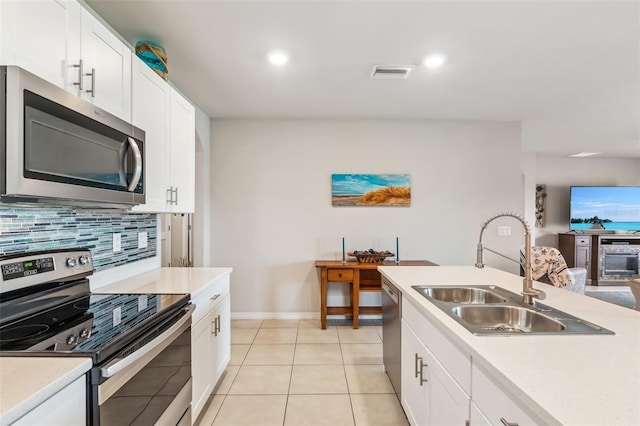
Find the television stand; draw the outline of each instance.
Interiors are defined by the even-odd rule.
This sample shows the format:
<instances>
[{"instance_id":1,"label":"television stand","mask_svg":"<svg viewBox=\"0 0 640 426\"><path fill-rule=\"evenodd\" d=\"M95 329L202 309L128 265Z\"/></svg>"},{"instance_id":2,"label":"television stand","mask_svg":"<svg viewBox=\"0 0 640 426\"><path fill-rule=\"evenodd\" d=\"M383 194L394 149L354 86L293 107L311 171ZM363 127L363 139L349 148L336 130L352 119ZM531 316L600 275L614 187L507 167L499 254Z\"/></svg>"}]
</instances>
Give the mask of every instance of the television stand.
<instances>
[{"instance_id":1,"label":"television stand","mask_svg":"<svg viewBox=\"0 0 640 426\"><path fill-rule=\"evenodd\" d=\"M569 267L584 267L587 271L587 285L625 285L632 279L640 278L640 234L599 233L587 234L564 233L558 235L558 247Z\"/></svg>"}]
</instances>

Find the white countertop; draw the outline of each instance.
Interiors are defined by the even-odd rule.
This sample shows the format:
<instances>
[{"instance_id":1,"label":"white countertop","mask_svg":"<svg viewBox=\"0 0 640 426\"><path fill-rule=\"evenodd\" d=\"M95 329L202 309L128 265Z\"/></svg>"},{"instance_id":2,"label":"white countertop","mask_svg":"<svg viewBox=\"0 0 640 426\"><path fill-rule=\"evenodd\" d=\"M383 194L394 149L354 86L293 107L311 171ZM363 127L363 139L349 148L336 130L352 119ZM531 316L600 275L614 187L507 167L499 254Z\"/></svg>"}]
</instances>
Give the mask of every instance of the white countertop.
<instances>
[{"instance_id":1,"label":"white countertop","mask_svg":"<svg viewBox=\"0 0 640 426\"><path fill-rule=\"evenodd\" d=\"M54 358L36 357L0 357L0 425L7 425L15 421L64 388L89 370L92 365L91 358L73 357L58 357Z\"/></svg>"},{"instance_id":2,"label":"white countertop","mask_svg":"<svg viewBox=\"0 0 640 426\"><path fill-rule=\"evenodd\" d=\"M91 358L71 357L0 357L0 425L10 424L65 387L90 369L92 365ZM158 268L117 282L99 287L95 291L99 293L153 293L164 294L173 293L190 294L192 298L214 281L223 276L231 273L232 268Z\"/></svg>"},{"instance_id":3,"label":"white countertop","mask_svg":"<svg viewBox=\"0 0 640 426\"><path fill-rule=\"evenodd\" d=\"M158 268L99 288L95 290L96 292L113 294L118 293L146 293L169 294L174 293L191 294L192 298L197 297L198 293L203 290L211 283L219 278L232 272L232 268L225 267L195 268L179 267L177 268Z\"/></svg>"},{"instance_id":4,"label":"white countertop","mask_svg":"<svg viewBox=\"0 0 640 426\"><path fill-rule=\"evenodd\" d=\"M409 300L431 319L435 319L448 336L471 354L472 362L487 368L510 394L516 395L535 412L550 422L571 425L640 425L640 312L536 282L533 287L543 289L547 296L543 303L614 331L616 335L557 335L475 336L413 289L412 285L496 285L517 293L522 292L522 277L491 268L480 269L469 266L408 267L395 266L378 269L403 292L403 302Z\"/></svg>"}]
</instances>

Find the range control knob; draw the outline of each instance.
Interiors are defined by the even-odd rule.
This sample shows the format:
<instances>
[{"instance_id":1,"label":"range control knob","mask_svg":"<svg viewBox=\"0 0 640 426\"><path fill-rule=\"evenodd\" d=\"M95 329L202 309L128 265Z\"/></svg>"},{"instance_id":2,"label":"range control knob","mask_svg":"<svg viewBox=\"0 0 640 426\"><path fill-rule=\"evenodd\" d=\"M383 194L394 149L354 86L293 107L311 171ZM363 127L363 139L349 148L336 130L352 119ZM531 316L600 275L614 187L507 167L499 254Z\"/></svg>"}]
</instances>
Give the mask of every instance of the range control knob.
<instances>
[{"instance_id":1,"label":"range control knob","mask_svg":"<svg viewBox=\"0 0 640 426\"><path fill-rule=\"evenodd\" d=\"M75 267L77 265L76 260L75 258L71 257L70 257L66 259L66 265L71 268Z\"/></svg>"},{"instance_id":2,"label":"range control knob","mask_svg":"<svg viewBox=\"0 0 640 426\"><path fill-rule=\"evenodd\" d=\"M72 334L68 336L66 342L69 345L73 345L77 343L77 336L73 334Z\"/></svg>"},{"instance_id":3,"label":"range control knob","mask_svg":"<svg viewBox=\"0 0 640 426\"><path fill-rule=\"evenodd\" d=\"M79 260L80 265L84 265L90 263L90 259L89 256L81 255L78 260Z\"/></svg>"},{"instance_id":4,"label":"range control knob","mask_svg":"<svg viewBox=\"0 0 640 426\"><path fill-rule=\"evenodd\" d=\"M81 338L85 338L89 337L91 331L85 328L84 328L80 330L79 337Z\"/></svg>"}]
</instances>

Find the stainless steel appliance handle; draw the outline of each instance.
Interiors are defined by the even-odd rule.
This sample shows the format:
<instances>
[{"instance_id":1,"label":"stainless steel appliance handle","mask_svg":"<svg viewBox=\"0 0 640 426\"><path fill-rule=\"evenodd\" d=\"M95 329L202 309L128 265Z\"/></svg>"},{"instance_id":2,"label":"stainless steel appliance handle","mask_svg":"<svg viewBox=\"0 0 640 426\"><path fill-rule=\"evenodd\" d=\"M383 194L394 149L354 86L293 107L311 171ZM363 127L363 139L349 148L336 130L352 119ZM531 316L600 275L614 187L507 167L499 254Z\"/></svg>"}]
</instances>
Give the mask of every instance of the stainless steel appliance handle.
<instances>
[{"instance_id":1,"label":"stainless steel appliance handle","mask_svg":"<svg viewBox=\"0 0 640 426\"><path fill-rule=\"evenodd\" d=\"M186 308L186 314L181 317L175 324L140 349L134 352L130 355L122 359L117 359L100 368L101 377L106 378L111 377L131 365L145 358L145 356L151 360L156 355L157 349L163 350L170 342L166 339L176 332L186 330L190 325L191 317L195 308L194 304Z\"/></svg>"},{"instance_id":2,"label":"stainless steel appliance handle","mask_svg":"<svg viewBox=\"0 0 640 426\"><path fill-rule=\"evenodd\" d=\"M134 139L128 136L127 140L134 154L135 162L136 166L135 167L134 174L131 182L128 187L128 191L134 191L139 181L142 174L142 158L139 147Z\"/></svg>"},{"instance_id":3,"label":"stainless steel appliance handle","mask_svg":"<svg viewBox=\"0 0 640 426\"><path fill-rule=\"evenodd\" d=\"M397 305L398 303L398 297L397 290L391 288L388 284L383 281L381 285L382 288Z\"/></svg>"}]
</instances>

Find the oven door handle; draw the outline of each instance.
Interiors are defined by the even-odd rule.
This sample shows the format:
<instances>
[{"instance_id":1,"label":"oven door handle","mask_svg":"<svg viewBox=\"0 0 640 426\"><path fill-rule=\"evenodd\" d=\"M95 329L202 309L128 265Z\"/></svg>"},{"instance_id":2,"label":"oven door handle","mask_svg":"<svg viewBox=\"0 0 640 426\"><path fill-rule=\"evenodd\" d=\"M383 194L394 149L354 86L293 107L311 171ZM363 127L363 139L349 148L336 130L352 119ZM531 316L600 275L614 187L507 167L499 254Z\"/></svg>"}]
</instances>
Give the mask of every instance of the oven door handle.
<instances>
[{"instance_id":1,"label":"oven door handle","mask_svg":"<svg viewBox=\"0 0 640 426\"><path fill-rule=\"evenodd\" d=\"M195 309L195 305L189 305L185 310L186 312L178 321L168 329L138 350L122 359L117 359L100 368L101 377L108 378L113 376L124 369L146 358L150 361L162 350L172 342L167 339L174 334L180 334L191 325L191 317Z\"/></svg>"}]
</instances>

